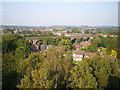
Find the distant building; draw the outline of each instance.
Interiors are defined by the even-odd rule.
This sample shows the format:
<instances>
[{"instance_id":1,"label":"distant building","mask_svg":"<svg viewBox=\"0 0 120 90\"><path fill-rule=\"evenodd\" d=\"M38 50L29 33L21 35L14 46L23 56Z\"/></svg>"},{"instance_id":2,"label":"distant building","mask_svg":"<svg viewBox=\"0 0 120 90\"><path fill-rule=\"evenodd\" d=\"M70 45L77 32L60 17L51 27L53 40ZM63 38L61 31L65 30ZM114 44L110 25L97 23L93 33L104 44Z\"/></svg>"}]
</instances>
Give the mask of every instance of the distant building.
<instances>
[{"instance_id":1,"label":"distant building","mask_svg":"<svg viewBox=\"0 0 120 90\"><path fill-rule=\"evenodd\" d=\"M75 50L72 55L73 57L73 61L80 61L84 58L90 58L98 55L95 53L87 52L79 50Z\"/></svg>"}]
</instances>

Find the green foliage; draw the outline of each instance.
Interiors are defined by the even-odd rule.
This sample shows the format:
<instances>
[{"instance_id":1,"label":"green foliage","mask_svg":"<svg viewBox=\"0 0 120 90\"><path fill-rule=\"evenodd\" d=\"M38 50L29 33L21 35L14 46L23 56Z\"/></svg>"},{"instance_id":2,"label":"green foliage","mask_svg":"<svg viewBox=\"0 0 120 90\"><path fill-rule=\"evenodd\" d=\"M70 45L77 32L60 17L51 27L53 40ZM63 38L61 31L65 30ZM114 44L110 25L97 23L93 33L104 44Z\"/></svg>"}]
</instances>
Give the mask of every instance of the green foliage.
<instances>
[{"instance_id":1,"label":"green foliage","mask_svg":"<svg viewBox=\"0 0 120 90\"><path fill-rule=\"evenodd\" d=\"M12 70L8 72L3 72L2 75L2 87L3 89L8 88L6 89L10 88L8 89L16 88L16 84L18 84L19 78L18 77L18 73L14 70Z\"/></svg>"},{"instance_id":2,"label":"green foliage","mask_svg":"<svg viewBox=\"0 0 120 90\"><path fill-rule=\"evenodd\" d=\"M73 28L71 32L72 33L80 33L79 29L77 28Z\"/></svg>"},{"instance_id":3,"label":"green foliage","mask_svg":"<svg viewBox=\"0 0 120 90\"><path fill-rule=\"evenodd\" d=\"M21 72L23 74L23 78L21 80L21 84L16 87L23 88L64 88L66 85L67 80L71 66L70 67L71 63L70 62L71 58L66 58L63 56L64 48L60 47L56 47L51 49L50 50L49 48L47 52L45 52L45 56L43 55L37 54L40 56L38 56L31 54L28 59L22 61L19 65L18 72ZM26 72L25 70L26 68ZM41 58L42 57L44 58Z\"/></svg>"},{"instance_id":4,"label":"green foliage","mask_svg":"<svg viewBox=\"0 0 120 90\"><path fill-rule=\"evenodd\" d=\"M58 45L58 44L60 40L60 38L54 38L44 37L40 37L40 38L43 42L43 44L50 45L54 45L54 46Z\"/></svg>"},{"instance_id":5,"label":"green foliage","mask_svg":"<svg viewBox=\"0 0 120 90\"><path fill-rule=\"evenodd\" d=\"M89 30L85 30L85 33L88 34L90 33Z\"/></svg>"},{"instance_id":6,"label":"green foliage","mask_svg":"<svg viewBox=\"0 0 120 90\"><path fill-rule=\"evenodd\" d=\"M3 88L15 88L16 86L16 84L18 84L19 79L18 75L19 77L19 73L16 72L18 65L18 63L22 60L20 59L25 59L28 55L29 54L31 53L30 46L29 42L27 40L20 36L15 34L11 35L4 35L3 37L3 41L2 46L3 44L2 51L3 49L2 60L2 70L3 74L2 72L3 78L2 76L3 80Z\"/></svg>"},{"instance_id":7,"label":"green foliage","mask_svg":"<svg viewBox=\"0 0 120 90\"><path fill-rule=\"evenodd\" d=\"M20 34L31 34L32 32L27 30L23 31L25 30L17 32Z\"/></svg>"},{"instance_id":8,"label":"green foliage","mask_svg":"<svg viewBox=\"0 0 120 90\"><path fill-rule=\"evenodd\" d=\"M76 38L76 41L78 44L81 43L81 39L80 38Z\"/></svg>"},{"instance_id":9,"label":"green foliage","mask_svg":"<svg viewBox=\"0 0 120 90\"><path fill-rule=\"evenodd\" d=\"M61 40L58 45L66 47L66 49L70 50L71 48L72 50L72 45L71 47L72 43L71 40L67 39L61 39Z\"/></svg>"},{"instance_id":10,"label":"green foliage","mask_svg":"<svg viewBox=\"0 0 120 90\"><path fill-rule=\"evenodd\" d=\"M22 37L18 35L12 34L14 35L4 35L3 38L3 44L2 42L3 48L2 46L3 52L2 58L3 74L2 72L3 78L3 88L7 87L8 88L15 88L17 84L18 89L19 88L66 88L64 87L71 88L104 88L115 87L115 88L119 86L117 82L118 76L116 69L117 61L110 59L109 56L102 57L86 58L78 63L78 65L73 67L71 63L77 63L72 61L71 56L71 51L69 50L66 51L66 49L71 49L72 44L70 39L63 36L64 37L56 38L41 38L43 41L43 43L53 45L56 47L54 47L49 49L42 54L38 53L31 53L30 47L30 43ZM92 40L91 39L91 44L86 48L85 49L92 52L97 52L97 48L100 44L107 47L106 51L111 53L111 50L117 51L117 42L117 38L108 37L106 38L102 37L100 38L96 38ZM62 55L67 54L66 57ZM54 45L59 45L58 47ZM117 81L116 83L114 82Z\"/></svg>"},{"instance_id":11,"label":"green foliage","mask_svg":"<svg viewBox=\"0 0 120 90\"><path fill-rule=\"evenodd\" d=\"M70 75L69 82L70 82L67 86L67 87L72 88L100 88L111 87L109 84L113 82L116 79L111 79L112 76L116 76L117 78L116 66L116 62L111 59L107 57L102 57L104 58L99 57L95 57L90 59L88 58L89 59L85 59L78 63L78 65L72 68L71 72L70 70ZM112 88L113 87L118 87L118 83L116 86L116 84L112 84Z\"/></svg>"},{"instance_id":12,"label":"green foliage","mask_svg":"<svg viewBox=\"0 0 120 90\"><path fill-rule=\"evenodd\" d=\"M75 64L79 63L79 61L73 61L73 64Z\"/></svg>"},{"instance_id":13,"label":"green foliage","mask_svg":"<svg viewBox=\"0 0 120 90\"><path fill-rule=\"evenodd\" d=\"M98 37L96 38L91 40L91 44L89 45L88 46L86 49L87 52L97 52L99 46L105 46L106 47L106 51L108 55L111 54L111 50L113 50L117 51L118 45L117 38L109 37Z\"/></svg>"},{"instance_id":14,"label":"green foliage","mask_svg":"<svg viewBox=\"0 0 120 90\"><path fill-rule=\"evenodd\" d=\"M17 47L17 39L18 41L21 37L22 39L22 37L16 34L12 34L14 35L4 35L2 38L2 46L3 50L2 48L3 52L3 53L8 52L15 51L15 50Z\"/></svg>"},{"instance_id":15,"label":"green foliage","mask_svg":"<svg viewBox=\"0 0 120 90\"><path fill-rule=\"evenodd\" d=\"M85 47L81 48L79 49L87 52Z\"/></svg>"},{"instance_id":16,"label":"green foliage","mask_svg":"<svg viewBox=\"0 0 120 90\"><path fill-rule=\"evenodd\" d=\"M30 46L31 48L29 41L25 39L19 39L17 42L17 49L16 47L15 55L17 55L20 59L20 57L24 58L28 56L29 53L30 55L31 51Z\"/></svg>"},{"instance_id":17,"label":"green foliage","mask_svg":"<svg viewBox=\"0 0 120 90\"><path fill-rule=\"evenodd\" d=\"M69 38L62 36L60 37L40 37L40 38L43 42L43 44L50 45L57 46L62 39L68 40Z\"/></svg>"},{"instance_id":18,"label":"green foliage","mask_svg":"<svg viewBox=\"0 0 120 90\"><path fill-rule=\"evenodd\" d=\"M17 66L15 62L15 58L13 53L11 51L10 53L6 53L2 55L2 68L3 72L8 72L16 69Z\"/></svg>"},{"instance_id":19,"label":"green foliage","mask_svg":"<svg viewBox=\"0 0 120 90\"><path fill-rule=\"evenodd\" d=\"M69 80L71 83L67 85L67 87L72 88L96 88L97 86L96 78L93 76L92 72L92 68L88 66L90 65L86 62L82 61L79 63L78 62L78 66L72 67L74 68L70 71L71 73Z\"/></svg>"},{"instance_id":20,"label":"green foliage","mask_svg":"<svg viewBox=\"0 0 120 90\"><path fill-rule=\"evenodd\" d=\"M88 62L90 67L94 68L93 69L93 74L96 78L98 84L98 88L103 88L107 87L107 86L110 81L108 81L110 77L111 76L112 76L116 75L117 77L116 67L116 63L117 65L116 61L115 61L112 59L106 56L107 57L100 58L102 57L96 57L89 59L86 60L86 62Z\"/></svg>"},{"instance_id":21,"label":"green foliage","mask_svg":"<svg viewBox=\"0 0 120 90\"><path fill-rule=\"evenodd\" d=\"M14 32L14 30L9 28L5 28L4 31L4 33L9 34L7 33L13 34Z\"/></svg>"},{"instance_id":22,"label":"green foliage","mask_svg":"<svg viewBox=\"0 0 120 90\"><path fill-rule=\"evenodd\" d=\"M8 53L4 53L2 56L2 88L16 88L16 84L17 85L19 80L18 75L18 73L16 71L18 64L16 60L16 58L14 54L12 53L14 52L10 52Z\"/></svg>"}]
</instances>

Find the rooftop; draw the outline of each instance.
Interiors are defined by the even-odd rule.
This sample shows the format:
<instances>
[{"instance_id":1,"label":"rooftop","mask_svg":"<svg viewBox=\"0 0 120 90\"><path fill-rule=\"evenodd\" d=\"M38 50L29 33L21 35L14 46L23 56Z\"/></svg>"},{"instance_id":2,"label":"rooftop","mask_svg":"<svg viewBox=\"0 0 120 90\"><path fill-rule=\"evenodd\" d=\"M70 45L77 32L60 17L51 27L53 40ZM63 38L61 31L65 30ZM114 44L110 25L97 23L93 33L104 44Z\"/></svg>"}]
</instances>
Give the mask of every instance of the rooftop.
<instances>
[{"instance_id":1,"label":"rooftop","mask_svg":"<svg viewBox=\"0 0 120 90\"><path fill-rule=\"evenodd\" d=\"M92 57L98 55L96 53L86 52L85 51L85 55L89 57Z\"/></svg>"},{"instance_id":2,"label":"rooftop","mask_svg":"<svg viewBox=\"0 0 120 90\"><path fill-rule=\"evenodd\" d=\"M86 51L76 50L72 53L74 54L78 54L81 55L82 53L82 56L85 52Z\"/></svg>"}]
</instances>

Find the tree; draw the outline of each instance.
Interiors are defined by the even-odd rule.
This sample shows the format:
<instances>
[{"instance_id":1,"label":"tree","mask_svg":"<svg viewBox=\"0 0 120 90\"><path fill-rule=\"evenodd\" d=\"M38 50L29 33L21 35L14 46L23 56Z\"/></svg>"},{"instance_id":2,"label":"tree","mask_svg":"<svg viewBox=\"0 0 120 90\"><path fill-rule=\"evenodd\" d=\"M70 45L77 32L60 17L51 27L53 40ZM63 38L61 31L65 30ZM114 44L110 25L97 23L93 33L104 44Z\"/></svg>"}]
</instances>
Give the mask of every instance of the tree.
<instances>
[{"instance_id":1,"label":"tree","mask_svg":"<svg viewBox=\"0 0 120 90\"><path fill-rule=\"evenodd\" d=\"M97 88L98 87L99 88L103 88L107 87L107 86L110 81L108 81L111 76L117 76L117 72L116 67L117 62L108 56L103 56L105 57L94 57L90 59L86 59L85 61L89 63L89 66L93 68L93 73L92 73L95 78L96 76L96 80L98 84Z\"/></svg>"},{"instance_id":2,"label":"tree","mask_svg":"<svg viewBox=\"0 0 120 90\"><path fill-rule=\"evenodd\" d=\"M20 58L24 58L28 57L28 56L31 52L31 47L29 41L25 39L19 39L17 42L17 47L15 51L15 56L17 61L17 58L19 61Z\"/></svg>"},{"instance_id":3,"label":"tree","mask_svg":"<svg viewBox=\"0 0 120 90\"><path fill-rule=\"evenodd\" d=\"M82 61L79 63L78 64L78 65L74 67L73 68L70 72L71 74L69 80L70 82L67 86L67 87L72 88L96 88L97 86L96 78L93 76L92 72L92 68L88 66L90 65L86 62Z\"/></svg>"},{"instance_id":4,"label":"tree","mask_svg":"<svg viewBox=\"0 0 120 90\"><path fill-rule=\"evenodd\" d=\"M111 56L115 56L116 57L117 56L117 52L115 50L111 50Z\"/></svg>"},{"instance_id":5,"label":"tree","mask_svg":"<svg viewBox=\"0 0 120 90\"><path fill-rule=\"evenodd\" d=\"M89 30L85 30L85 33L88 34L90 33Z\"/></svg>"},{"instance_id":6,"label":"tree","mask_svg":"<svg viewBox=\"0 0 120 90\"><path fill-rule=\"evenodd\" d=\"M76 40L78 44L81 43L81 39L80 38L76 38Z\"/></svg>"},{"instance_id":7,"label":"tree","mask_svg":"<svg viewBox=\"0 0 120 90\"><path fill-rule=\"evenodd\" d=\"M79 29L77 28L73 28L71 32L72 33L80 33Z\"/></svg>"},{"instance_id":8,"label":"tree","mask_svg":"<svg viewBox=\"0 0 120 90\"><path fill-rule=\"evenodd\" d=\"M84 58L84 60L83 60L80 62L79 62L77 66L73 67L71 71L70 70L70 75L69 79L68 79L70 83L67 86L67 87L72 88L106 88L111 87L109 83L116 82L113 80L117 80L115 79L111 79L110 77L114 76L118 77L116 69L116 65L117 65L116 61L106 56L105 57L101 57L97 56L98 57L88 58ZM114 87L118 87L119 85L115 83L116 84L111 85Z\"/></svg>"},{"instance_id":9,"label":"tree","mask_svg":"<svg viewBox=\"0 0 120 90\"><path fill-rule=\"evenodd\" d=\"M44 55L37 54L40 56L30 55L28 59L22 61L19 65L18 72L21 72L23 74L23 78L21 80L21 84L17 86L20 88L58 88L62 87L62 88L66 86L67 82L68 74L69 76L69 71L71 68L71 58L67 58L63 56L64 48L60 47L56 47L52 48L47 50L49 51L46 51ZM24 70L25 68L26 70L26 71ZM24 66L23 64L24 62ZM33 57L35 58L32 58ZM44 58L41 58L42 57Z\"/></svg>"},{"instance_id":10,"label":"tree","mask_svg":"<svg viewBox=\"0 0 120 90\"><path fill-rule=\"evenodd\" d=\"M28 42L29 41L20 36L16 34L11 34L13 35L4 35L3 37L3 41L2 46L3 44L2 51L3 49L2 60L2 68L3 66L2 71L3 73L2 74L3 78L2 76L3 80L2 78L3 81L2 86L3 84L3 88L16 88L16 86L19 82L18 83L19 79L19 73L17 73L17 71L18 63L19 63L21 59L25 59L28 55L29 54L31 53L30 47L30 43Z\"/></svg>"},{"instance_id":11,"label":"tree","mask_svg":"<svg viewBox=\"0 0 120 90\"><path fill-rule=\"evenodd\" d=\"M9 28L5 28L4 31L4 33L7 33L14 34L14 30L13 30Z\"/></svg>"},{"instance_id":12,"label":"tree","mask_svg":"<svg viewBox=\"0 0 120 90\"><path fill-rule=\"evenodd\" d=\"M67 50L69 50L73 47L71 46L72 44L71 40L67 39L61 39L61 40L58 45L66 47Z\"/></svg>"},{"instance_id":13,"label":"tree","mask_svg":"<svg viewBox=\"0 0 120 90\"><path fill-rule=\"evenodd\" d=\"M16 50L15 49L17 48L17 39L18 41L21 37L22 39L22 37L16 34L12 34L14 35L4 35L2 38L2 47L3 53L7 52L11 52Z\"/></svg>"},{"instance_id":14,"label":"tree","mask_svg":"<svg viewBox=\"0 0 120 90\"><path fill-rule=\"evenodd\" d=\"M15 88L17 83L17 82L18 78L17 80L18 75L16 71L17 67L17 62L16 64L14 53L12 52L8 52L10 53L4 53L2 56L2 88Z\"/></svg>"},{"instance_id":15,"label":"tree","mask_svg":"<svg viewBox=\"0 0 120 90\"><path fill-rule=\"evenodd\" d=\"M92 43L89 45L88 46L86 49L87 52L97 52L98 46L101 45L101 42L99 37L98 37L94 39L93 38L90 42Z\"/></svg>"}]
</instances>

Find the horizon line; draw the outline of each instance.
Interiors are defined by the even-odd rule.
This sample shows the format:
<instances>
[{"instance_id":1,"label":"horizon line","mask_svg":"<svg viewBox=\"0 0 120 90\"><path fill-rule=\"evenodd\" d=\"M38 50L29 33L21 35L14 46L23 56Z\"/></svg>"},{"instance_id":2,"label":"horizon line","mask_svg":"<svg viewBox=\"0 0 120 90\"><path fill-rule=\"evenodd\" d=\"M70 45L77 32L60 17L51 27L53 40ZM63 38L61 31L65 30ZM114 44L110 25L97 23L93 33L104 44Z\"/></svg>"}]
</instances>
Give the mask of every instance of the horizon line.
<instances>
[{"instance_id":1,"label":"horizon line","mask_svg":"<svg viewBox=\"0 0 120 90\"><path fill-rule=\"evenodd\" d=\"M83 25L85 24L81 25L12 25L8 24L10 25L6 24L4 24L0 25L1 26L34 26L32 27L37 26L39 27L40 26L119 26L117 25Z\"/></svg>"}]
</instances>

